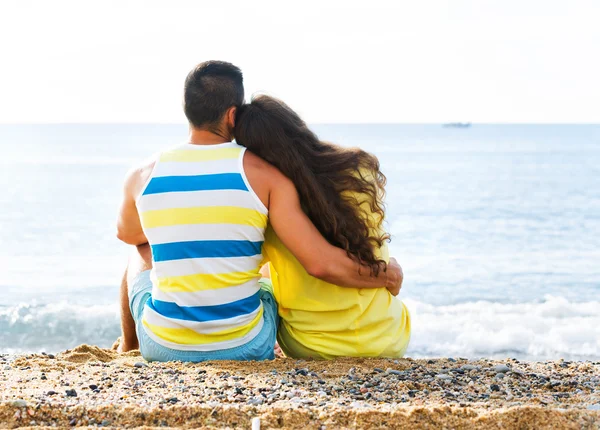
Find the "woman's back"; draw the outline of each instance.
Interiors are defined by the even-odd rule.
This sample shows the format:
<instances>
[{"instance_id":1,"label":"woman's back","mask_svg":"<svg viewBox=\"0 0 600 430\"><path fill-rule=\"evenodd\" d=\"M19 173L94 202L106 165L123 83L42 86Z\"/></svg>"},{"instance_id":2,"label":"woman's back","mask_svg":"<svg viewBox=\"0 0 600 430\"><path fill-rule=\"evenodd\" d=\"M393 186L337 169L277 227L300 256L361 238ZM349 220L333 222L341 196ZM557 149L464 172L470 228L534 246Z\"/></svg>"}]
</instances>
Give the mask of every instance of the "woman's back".
<instances>
[{"instance_id":1,"label":"woman's back","mask_svg":"<svg viewBox=\"0 0 600 430\"><path fill-rule=\"evenodd\" d=\"M299 262L283 244L271 228L267 228L262 252L271 263L271 276L281 319L278 335L279 343L286 355L298 358L316 357L321 358L332 358L336 356L364 356L399 357L403 355L408 345L410 337L410 318L407 308L399 299L392 296L386 288L372 289L362 289L342 287L334 285L310 276ZM389 258L387 245L385 242L381 248L376 249L376 255L387 262ZM363 202L364 207L373 225L377 225L378 215L370 213L368 202Z\"/></svg>"}]
</instances>

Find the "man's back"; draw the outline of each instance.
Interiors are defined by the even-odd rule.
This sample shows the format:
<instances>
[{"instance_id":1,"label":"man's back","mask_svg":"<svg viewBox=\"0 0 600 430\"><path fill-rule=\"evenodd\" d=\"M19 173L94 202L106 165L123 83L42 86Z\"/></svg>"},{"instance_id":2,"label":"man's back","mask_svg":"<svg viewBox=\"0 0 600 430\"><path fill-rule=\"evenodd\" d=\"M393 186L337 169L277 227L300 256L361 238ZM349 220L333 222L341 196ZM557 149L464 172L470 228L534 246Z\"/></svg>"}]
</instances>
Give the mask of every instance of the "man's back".
<instances>
[{"instance_id":1,"label":"man's back","mask_svg":"<svg viewBox=\"0 0 600 430\"><path fill-rule=\"evenodd\" d=\"M151 171L146 168L145 186L141 187L137 204L142 227L151 247L153 260L152 297L146 303L143 321L144 330L157 343L170 348L201 351L209 351L234 347L247 343L261 331L263 310L259 295L259 268L268 212L249 184L243 169L245 149L232 142L216 145L202 145L184 144L162 153L157 158Z\"/></svg>"}]
</instances>

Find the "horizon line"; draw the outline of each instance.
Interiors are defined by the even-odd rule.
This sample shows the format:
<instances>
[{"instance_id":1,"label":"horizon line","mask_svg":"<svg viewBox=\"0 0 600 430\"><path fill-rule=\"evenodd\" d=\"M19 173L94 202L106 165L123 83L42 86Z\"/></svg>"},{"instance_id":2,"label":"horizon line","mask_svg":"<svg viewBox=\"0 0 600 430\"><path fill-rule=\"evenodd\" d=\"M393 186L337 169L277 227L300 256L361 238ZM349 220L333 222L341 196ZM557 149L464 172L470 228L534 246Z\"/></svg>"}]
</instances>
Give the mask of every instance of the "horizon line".
<instances>
[{"instance_id":1,"label":"horizon line","mask_svg":"<svg viewBox=\"0 0 600 430\"><path fill-rule=\"evenodd\" d=\"M469 124L470 126L501 125L600 125L600 121L596 122L500 122L483 122L461 121L445 121L441 122L433 121L413 122L306 122L311 125L437 125L460 124ZM143 126L189 126L184 122L124 122L120 121L116 122L109 121L105 122L70 122L67 121L63 122L0 122L0 126L96 126L136 125Z\"/></svg>"}]
</instances>

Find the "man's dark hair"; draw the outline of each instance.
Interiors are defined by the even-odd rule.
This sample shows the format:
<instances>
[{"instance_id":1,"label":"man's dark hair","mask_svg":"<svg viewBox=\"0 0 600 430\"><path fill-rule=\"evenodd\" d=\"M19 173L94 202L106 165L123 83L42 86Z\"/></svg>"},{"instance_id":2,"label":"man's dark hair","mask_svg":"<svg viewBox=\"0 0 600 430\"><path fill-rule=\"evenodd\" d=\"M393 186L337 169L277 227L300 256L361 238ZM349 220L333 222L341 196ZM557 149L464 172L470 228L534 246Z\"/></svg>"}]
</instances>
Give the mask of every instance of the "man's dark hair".
<instances>
[{"instance_id":1,"label":"man's dark hair","mask_svg":"<svg viewBox=\"0 0 600 430\"><path fill-rule=\"evenodd\" d=\"M196 66L187 76L184 88L184 112L189 122L196 128L213 128L217 126L228 109L234 106L238 107L242 105L244 100L243 76L240 69L232 64L222 61L206 61Z\"/></svg>"}]
</instances>

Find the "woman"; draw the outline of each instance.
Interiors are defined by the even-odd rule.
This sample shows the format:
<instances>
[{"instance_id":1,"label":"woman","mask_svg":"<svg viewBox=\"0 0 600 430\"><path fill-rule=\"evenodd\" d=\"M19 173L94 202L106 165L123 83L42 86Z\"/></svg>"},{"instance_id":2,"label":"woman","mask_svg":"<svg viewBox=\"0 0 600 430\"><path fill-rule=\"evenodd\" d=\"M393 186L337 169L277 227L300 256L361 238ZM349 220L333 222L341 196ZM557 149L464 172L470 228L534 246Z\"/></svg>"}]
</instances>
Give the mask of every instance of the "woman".
<instances>
[{"instance_id":1,"label":"woman","mask_svg":"<svg viewBox=\"0 0 600 430\"><path fill-rule=\"evenodd\" d=\"M357 148L345 148L320 141L295 112L280 100L262 94L239 109L234 132L237 142L273 165L294 182L299 193L303 209L321 233L331 244L346 250L348 255L370 267L374 274L384 269L389 259L387 245L388 235L383 230L385 176L380 172L378 158ZM332 358L337 356L402 357L410 339L410 317L405 305L384 288L376 289L360 289L337 286L310 276L271 229L267 229L263 252L269 268L281 319L278 332L278 341L285 355L297 358Z\"/></svg>"}]
</instances>

